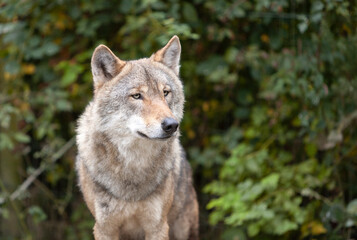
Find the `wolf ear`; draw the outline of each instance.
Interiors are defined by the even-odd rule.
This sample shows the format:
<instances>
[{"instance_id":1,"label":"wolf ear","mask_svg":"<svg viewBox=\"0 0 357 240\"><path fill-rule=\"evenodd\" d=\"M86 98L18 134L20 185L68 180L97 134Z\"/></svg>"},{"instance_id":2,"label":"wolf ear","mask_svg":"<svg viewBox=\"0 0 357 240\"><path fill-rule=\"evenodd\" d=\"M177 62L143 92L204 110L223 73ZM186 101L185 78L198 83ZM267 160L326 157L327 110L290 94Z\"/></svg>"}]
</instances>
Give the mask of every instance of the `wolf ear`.
<instances>
[{"instance_id":1,"label":"wolf ear","mask_svg":"<svg viewBox=\"0 0 357 240\"><path fill-rule=\"evenodd\" d=\"M163 63L165 65L174 71L175 74L178 75L180 66L179 64L180 60L181 51L181 47L179 39L175 34L170 40L166 45L166 46L161 49L160 50L153 54L151 58L155 61Z\"/></svg>"},{"instance_id":2,"label":"wolf ear","mask_svg":"<svg viewBox=\"0 0 357 240\"><path fill-rule=\"evenodd\" d=\"M91 63L92 72L94 81L95 87L99 87L107 81L109 81L119 74L121 70L124 66L125 65L125 61L120 60L119 58L115 56L109 48L104 45L99 45L95 50L92 56Z\"/></svg>"}]
</instances>

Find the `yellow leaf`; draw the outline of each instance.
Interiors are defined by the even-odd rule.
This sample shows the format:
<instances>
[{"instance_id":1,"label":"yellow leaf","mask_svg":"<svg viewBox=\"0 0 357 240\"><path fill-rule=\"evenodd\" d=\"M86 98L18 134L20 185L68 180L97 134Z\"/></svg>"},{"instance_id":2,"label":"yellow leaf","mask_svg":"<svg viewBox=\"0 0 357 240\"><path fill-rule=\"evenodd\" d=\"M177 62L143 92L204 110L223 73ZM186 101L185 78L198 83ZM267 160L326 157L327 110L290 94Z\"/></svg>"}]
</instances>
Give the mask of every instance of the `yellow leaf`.
<instances>
[{"instance_id":1,"label":"yellow leaf","mask_svg":"<svg viewBox=\"0 0 357 240\"><path fill-rule=\"evenodd\" d=\"M316 221L314 221L310 223L311 233L313 235L318 235L326 233L327 231L321 223Z\"/></svg>"},{"instance_id":2,"label":"yellow leaf","mask_svg":"<svg viewBox=\"0 0 357 240\"><path fill-rule=\"evenodd\" d=\"M307 237L308 236L314 236L324 234L328 231L324 228L324 227L322 223L318 221L313 221L306 223L301 227L302 237L303 238Z\"/></svg>"},{"instance_id":3,"label":"yellow leaf","mask_svg":"<svg viewBox=\"0 0 357 240\"><path fill-rule=\"evenodd\" d=\"M193 139L196 135L194 131L190 130L188 132L188 137L189 139Z\"/></svg>"},{"instance_id":4,"label":"yellow leaf","mask_svg":"<svg viewBox=\"0 0 357 240\"><path fill-rule=\"evenodd\" d=\"M47 24L44 24L42 28L43 30L43 32L45 35L49 35L53 30L50 23L45 23Z\"/></svg>"},{"instance_id":5,"label":"yellow leaf","mask_svg":"<svg viewBox=\"0 0 357 240\"><path fill-rule=\"evenodd\" d=\"M71 87L71 95L73 96L77 96L79 92L79 85L75 83L73 83Z\"/></svg>"},{"instance_id":6,"label":"yellow leaf","mask_svg":"<svg viewBox=\"0 0 357 240\"><path fill-rule=\"evenodd\" d=\"M204 102L202 106L203 110L203 111L207 112L209 109L209 103L208 102Z\"/></svg>"},{"instance_id":7,"label":"yellow leaf","mask_svg":"<svg viewBox=\"0 0 357 240\"><path fill-rule=\"evenodd\" d=\"M54 44L55 43L58 45L60 45L62 41L62 39L60 38L58 38L54 40Z\"/></svg>"},{"instance_id":8,"label":"yellow leaf","mask_svg":"<svg viewBox=\"0 0 357 240\"><path fill-rule=\"evenodd\" d=\"M22 66L22 70L24 74L26 74L30 75L34 73L36 69L35 65L33 64L25 64Z\"/></svg>"},{"instance_id":9,"label":"yellow leaf","mask_svg":"<svg viewBox=\"0 0 357 240\"><path fill-rule=\"evenodd\" d=\"M20 106L21 111L27 111L30 107L30 105L26 102L22 102Z\"/></svg>"},{"instance_id":10,"label":"yellow leaf","mask_svg":"<svg viewBox=\"0 0 357 240\"><path fill-rule=\"evenodd\" d=\"M7 80L11 80L13 76L13 75L7 72L5 72L4 75L4 79Z\"/></svg>"},{"instance_id":11,"label":"yellow leaf","mask_svg":"<svg viewBox=\"0 0 357 240\"><path fill-rule=\"evenodd\" d=\"M262 34L260 38L261 38L261 41L265 43L269 43L270 39L268 35L266 34Z\"/></svg>"},{"instance_id":12,"label":"yellow leaf","mask_svg":"<svg viewBox=\"0 0 357 240\"><path fill-rule=\"evenodd\" d=\"M65 29L65 25L63 21L57 21L56 23L55 21L55 26L57 29L64 30Z\"/></svg>"},{"instance_id":13,"label":"yellow leaf","mask_svg":"<svg viewBox=\"0 0 357 240\"><path fill-rule=\"evenodd\" d=\"M63 30L72 28L72 23L66 14L60 12L53 15L54 20L55 19L57 20L54 23L55 28L63 31Z\"/></svg>"},{"instance_id":14,"label":"yellow leaf","mask_svg":"<svg viewBox=\"0 0 357 240\"><path fill-rule=\"evenodd\" d=\"M351 33L351 29L345 24L343 24L342 28L344 32L346 32L349 36Z\"/></svg>"}]
</instances>

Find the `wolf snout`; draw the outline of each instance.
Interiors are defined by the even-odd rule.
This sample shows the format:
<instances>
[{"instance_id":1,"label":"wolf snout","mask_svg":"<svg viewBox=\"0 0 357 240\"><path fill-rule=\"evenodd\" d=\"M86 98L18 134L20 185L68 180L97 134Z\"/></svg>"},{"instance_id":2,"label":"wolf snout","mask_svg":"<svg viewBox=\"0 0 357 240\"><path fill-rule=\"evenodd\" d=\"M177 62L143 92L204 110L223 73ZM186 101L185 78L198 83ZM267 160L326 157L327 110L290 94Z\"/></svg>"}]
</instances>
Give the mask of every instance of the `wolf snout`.
<instances>
[{"instance_id":1,"label":"wolf snout","mask_svg":"<svg viewBox=\"0 0 357 240\"><path fill-rule=\"evenodd\" d=\"M165 118L161 124L161 126L163 130L166 134L173 134L177 129L179 124L175 119L168 117L169 118Z\"/></svg>"}]
</instances>

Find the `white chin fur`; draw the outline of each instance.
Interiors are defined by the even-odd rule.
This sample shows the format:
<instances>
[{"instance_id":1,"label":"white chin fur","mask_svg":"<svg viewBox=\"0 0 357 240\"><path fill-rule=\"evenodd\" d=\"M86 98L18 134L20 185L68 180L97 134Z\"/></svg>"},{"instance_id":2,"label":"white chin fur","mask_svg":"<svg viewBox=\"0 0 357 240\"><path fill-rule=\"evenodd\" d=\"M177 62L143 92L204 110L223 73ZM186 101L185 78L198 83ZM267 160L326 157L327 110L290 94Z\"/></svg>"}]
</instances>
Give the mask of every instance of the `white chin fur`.
<instances>
[{"instance_id":1,"label":"white chin fur","mask_svg":"<svg viewBox=\"0 0 357 240\"><path fill-rule=\"evenodd\" d=\"M155 124L146 125L144 121L141 117L137 116L132 116L128 119L127 128L130 129L130 130L133 135L137 135L138 137L143 138L143 136L141 136L137 133L139 132L146 135L149 138L160 138L162 135L161 123Z\"/></svg>"}]
</instances>

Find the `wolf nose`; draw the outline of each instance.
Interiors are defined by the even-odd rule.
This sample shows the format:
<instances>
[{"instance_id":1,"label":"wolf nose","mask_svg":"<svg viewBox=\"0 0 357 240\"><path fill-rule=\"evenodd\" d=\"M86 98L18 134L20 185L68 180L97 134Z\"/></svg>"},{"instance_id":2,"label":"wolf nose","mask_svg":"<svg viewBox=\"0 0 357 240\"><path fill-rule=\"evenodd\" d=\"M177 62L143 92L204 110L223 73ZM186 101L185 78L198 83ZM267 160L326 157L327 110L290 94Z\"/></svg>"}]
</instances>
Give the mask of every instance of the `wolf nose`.
<instances>
[{"instance_id":1,"label":"wolf nose","mask_svg":"<svg viewBox=\"0 0 357 240\"><path fill-rule=\"evenodd\" d=\"M179 124L178 123L175 119L171 118L165 118L163 122L162 121L161 126L165 133L170 134L174 133L177 129Z\"/></svg>"}]
</instances>

